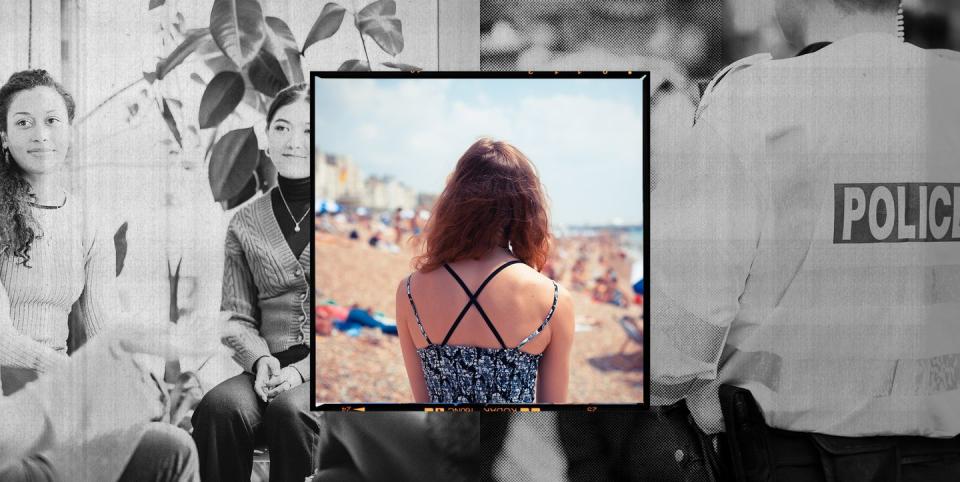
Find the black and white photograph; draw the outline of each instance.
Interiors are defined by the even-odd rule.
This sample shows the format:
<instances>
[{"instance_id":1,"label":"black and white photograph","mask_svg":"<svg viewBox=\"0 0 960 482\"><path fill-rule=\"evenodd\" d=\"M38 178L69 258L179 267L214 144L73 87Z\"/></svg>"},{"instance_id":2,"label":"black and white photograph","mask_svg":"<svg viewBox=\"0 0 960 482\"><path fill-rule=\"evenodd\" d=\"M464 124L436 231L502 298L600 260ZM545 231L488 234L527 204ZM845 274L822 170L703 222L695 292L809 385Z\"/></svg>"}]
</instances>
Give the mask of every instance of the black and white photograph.
<instances>
[{"instance_id":1,"label":"black and white photograph","mask_svg":"<svg viewBox=\"0 0 960 482\"><path fill-rule=\"evenodd\" d=\"M14 0L0 6L0 375L4 393L0 437L0 480L169 481L303 480L312 475L321 417L309 410L312 256L311 103L305 77L310 70L438 68L437 2L433 1L351 0L326 2L238 0L116 2L100 0Z\"/></svg>"}]
</instances>

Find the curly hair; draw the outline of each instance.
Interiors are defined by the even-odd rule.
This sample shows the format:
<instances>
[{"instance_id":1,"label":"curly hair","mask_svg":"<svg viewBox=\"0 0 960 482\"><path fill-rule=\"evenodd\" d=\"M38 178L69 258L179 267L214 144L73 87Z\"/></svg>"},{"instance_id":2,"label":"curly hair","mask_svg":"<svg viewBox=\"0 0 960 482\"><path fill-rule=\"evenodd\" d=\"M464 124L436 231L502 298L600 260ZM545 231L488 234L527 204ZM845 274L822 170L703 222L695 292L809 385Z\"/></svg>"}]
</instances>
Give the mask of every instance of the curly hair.
<instances>
[{"instance_id":1,"label":"curly hair","mask_svg":"<svg viewBox=\"0 0 960 482\"><path fill-rule=\"evenodd\" d=\"M427 273L447 263L470 258L478 258L497 246L509 246L515 257L539 271L545 264L550 250L551 238L547 198L534 166L521 151L509 143L482 138L469 147L459 160L444 189L438 198L424 232L417 240L421 245L423 254L417 257L414 263L417 269Z\"/></svg>"},{"instance_id":2,"label":"curly hair","mask_svg":"<svg viewBox=\"0 0 960 482\"><path fill-rule=\"evenodd\" d=\"M20 263L27 267L30 259L29 252L33 242L38 236L38 227L28 205L35 197L21 167L15 161L7 148L0 149L0 257L11 256L18 258ZM44 70L27 70L14 73L0 89L0 132L7 134L7 117L10 106L16 94L39 87L48 87L54 89L63 99L67 110L68 120L72 122L75 112L75 104L71 95Z\"/></svg>"}]
</instances>

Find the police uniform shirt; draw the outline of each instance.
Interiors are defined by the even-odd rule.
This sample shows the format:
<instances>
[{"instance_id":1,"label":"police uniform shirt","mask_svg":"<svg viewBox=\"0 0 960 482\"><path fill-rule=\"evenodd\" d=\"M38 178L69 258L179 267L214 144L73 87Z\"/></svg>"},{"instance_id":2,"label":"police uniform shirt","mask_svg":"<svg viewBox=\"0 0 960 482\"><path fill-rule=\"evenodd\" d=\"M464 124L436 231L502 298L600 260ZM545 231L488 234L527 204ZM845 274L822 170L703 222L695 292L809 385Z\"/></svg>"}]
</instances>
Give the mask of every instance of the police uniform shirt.
<instances>
[{"instance_id":1,"label":"police uniform shirt","mask_svg":"<svg viewBox=\"0 0 960 482\"><path fill-rule=\"evenodd\" d=\"M863 34L843 39L812 53L789 59L764 61L727 76L713 91L694 128L696 153L657 167L660 179L652 194L651 297L651 400L654 404L687 395L695 419L708 434L723 430L715 388L722 382L750 389L771 427L854 437L891 434L951 437L960 433L960 94L960 62L904 43L889 34Z\"/></svg>"}]
</instances>

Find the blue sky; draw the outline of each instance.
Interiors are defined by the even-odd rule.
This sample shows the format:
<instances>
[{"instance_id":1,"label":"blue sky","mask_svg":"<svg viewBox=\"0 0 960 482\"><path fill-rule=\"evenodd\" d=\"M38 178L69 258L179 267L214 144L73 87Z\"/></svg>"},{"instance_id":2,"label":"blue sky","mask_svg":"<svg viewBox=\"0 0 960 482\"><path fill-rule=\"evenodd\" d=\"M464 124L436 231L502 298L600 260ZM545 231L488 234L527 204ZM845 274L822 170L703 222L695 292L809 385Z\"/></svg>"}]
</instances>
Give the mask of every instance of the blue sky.
<instances>
[{"instance_id":1,"label":"blue sky","mask_svg":"<svg viewBox=\"0 0 960 482\"><path fill-rule=\"evenodd\" d=\"M549 196L554 225L605 224L617 221L629 224L642 224L642 175L643 111L642 84L637 79L543 79L316 79L316 124L313 129L318 151L350 156L366 174L389 175L420 191L439 193L461 154L479 137L487 136L513 143L535 163Z\"/></svg>"}]
</instances>

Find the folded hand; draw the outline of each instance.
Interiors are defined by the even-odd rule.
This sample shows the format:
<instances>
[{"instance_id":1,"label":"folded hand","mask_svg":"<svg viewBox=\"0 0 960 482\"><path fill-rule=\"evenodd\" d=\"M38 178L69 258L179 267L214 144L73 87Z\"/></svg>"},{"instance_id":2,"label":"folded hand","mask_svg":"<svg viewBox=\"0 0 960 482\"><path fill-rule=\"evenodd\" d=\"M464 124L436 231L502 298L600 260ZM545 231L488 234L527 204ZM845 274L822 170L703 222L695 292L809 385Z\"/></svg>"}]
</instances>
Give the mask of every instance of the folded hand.
<instances>
[{"instance_id":1,"label":"folded hand","mask_svg":"<svg viewBox=\"0 0 960 482\"><path fill-rule=\"evenodd\" d=\"M279 374L269 379L266 383L267 390L266 395L269 402L277 396L287 390L294 388L304 382L298 370L291 366L287 366L280 370Z\"/></svg>"}]
</instances>

